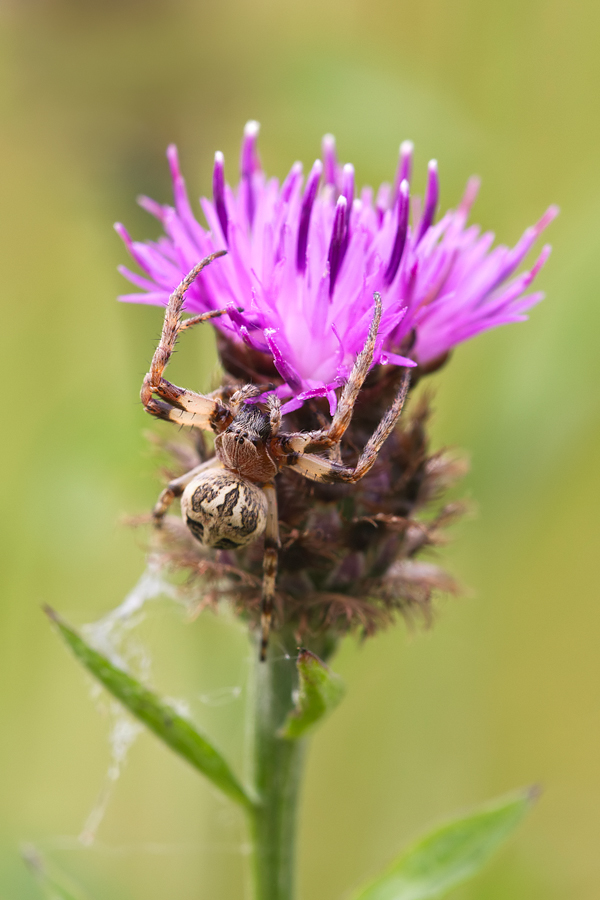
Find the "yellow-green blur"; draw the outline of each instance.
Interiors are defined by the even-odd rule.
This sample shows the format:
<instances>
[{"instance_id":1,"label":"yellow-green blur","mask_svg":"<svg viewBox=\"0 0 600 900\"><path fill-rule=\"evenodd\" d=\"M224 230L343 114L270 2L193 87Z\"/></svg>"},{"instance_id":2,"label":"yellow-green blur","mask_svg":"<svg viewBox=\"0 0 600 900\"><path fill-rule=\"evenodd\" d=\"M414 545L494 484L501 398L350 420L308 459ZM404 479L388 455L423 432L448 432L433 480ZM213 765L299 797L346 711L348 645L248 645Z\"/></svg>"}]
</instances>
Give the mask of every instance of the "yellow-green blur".
<instances>
[{"instance_id":1,"label":"yellow-green blur","mask_svg":"<svg viewBox=\"0 0 600 900\"><path fill-rule=\"evenodd\" d=\"M149 510L160 487L144 430L161 430L144 415L137 394L162 324L159 308L118 305L114 297L127 286L115 269L128 259L111 223L121 219L138 239L158 236L157 224L134 205L139 192L169 202L170 182L164 149L176 141L192 197L210 191L213 151L224 150L228 178L235 182L242 125L251 117L261 121L260 151L267 172L282 177L296 158L311 166L325 132L335 133L341 160L355 163L358 185L392 178L401 139L415 141L415 187L423 191L428 159L439 159L442 209L456 203L471 173L484 180L472 218L510 243L554 201L563 211L546 235L555 252L535 283L549 294L527 323L505 327L461 347L437 377L435 441L467 449L473 465L463 491L474 507L442 558L466 587L466 597L441 604L433 631L409 633L403 624L363 646L348 639L333 666L347 682L347 698L313 740L303 803L300 848L301 900L338 900L378 871L403 844L431 822L518 786L541 783L543 798L517 837L483 876L455 894L457 900L594 900L600 895L600 496L600 251L599 5L591 0L454 0L303 0L109 0L7 0L0 14L0 224L3 390L0 665L0 842L0 896L20 900L41 896L19 858L19 845L30 841L93 900L215 900L243 897L246 861L242 815L148 734L134 743L91 848L75 841L101 794L109 762L109 720L92 701L90 683L50 629L40 607L48 602L75 624L92 621L119 603L144 568L142 537L120 523L124 516ZM137 634L151 653L153 686L169 697L182 698L241 771L246 727L242 712L249 657L241 628L207 613L189 625L178 607L157 602ZM215 378L215 351L209 327L183 336L171 376L180 384L206 390Z\"/></svg>"}]
</instances>

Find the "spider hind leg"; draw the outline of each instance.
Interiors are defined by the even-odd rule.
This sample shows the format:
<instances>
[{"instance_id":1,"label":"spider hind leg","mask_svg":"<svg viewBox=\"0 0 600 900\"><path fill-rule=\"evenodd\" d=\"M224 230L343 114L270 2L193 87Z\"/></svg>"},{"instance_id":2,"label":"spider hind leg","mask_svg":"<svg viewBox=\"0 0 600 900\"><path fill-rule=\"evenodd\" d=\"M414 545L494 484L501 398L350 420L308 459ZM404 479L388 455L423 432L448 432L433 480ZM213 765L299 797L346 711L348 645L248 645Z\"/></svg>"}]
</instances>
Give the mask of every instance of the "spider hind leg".
<instances>
[{"instance_id":1,"label":"spider hind leg","mask_svg":"<svg viewBox=\"0 0 600 900\"><path fill-rule=\"evenodd\" d=\"M259 658L261 662L266 661L273 608L278 562L278 550L280 545L278 521L277 496L275 486L271 483L262 486L267 498L268 508L264 542L263 573L261 608L261 629Z\"/></svg>"}]
</instances>

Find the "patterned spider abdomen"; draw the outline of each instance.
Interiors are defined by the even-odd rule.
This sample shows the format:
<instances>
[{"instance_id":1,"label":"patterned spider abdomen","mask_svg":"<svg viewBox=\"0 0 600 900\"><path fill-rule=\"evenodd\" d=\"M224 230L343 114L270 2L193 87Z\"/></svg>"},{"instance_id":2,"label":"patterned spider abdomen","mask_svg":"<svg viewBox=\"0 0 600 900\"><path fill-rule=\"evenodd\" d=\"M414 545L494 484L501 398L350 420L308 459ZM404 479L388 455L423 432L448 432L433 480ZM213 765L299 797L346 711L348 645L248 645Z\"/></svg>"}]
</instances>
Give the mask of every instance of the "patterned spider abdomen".
<instances>
[{"instance_id":1,"label":"patterned spider abdomen","mask_svg":"<svg viewBox=\"0 0 600 900\"><path fill-rule=\"evenodd\" d=\"M187 486L180 500L183 519L194 536L204 545L219 549L233 549L247 545L260 536L265 529L267 516L267 498L261 488L229 471L221 470L201 473Z\"/></svg>"}]
</instances>

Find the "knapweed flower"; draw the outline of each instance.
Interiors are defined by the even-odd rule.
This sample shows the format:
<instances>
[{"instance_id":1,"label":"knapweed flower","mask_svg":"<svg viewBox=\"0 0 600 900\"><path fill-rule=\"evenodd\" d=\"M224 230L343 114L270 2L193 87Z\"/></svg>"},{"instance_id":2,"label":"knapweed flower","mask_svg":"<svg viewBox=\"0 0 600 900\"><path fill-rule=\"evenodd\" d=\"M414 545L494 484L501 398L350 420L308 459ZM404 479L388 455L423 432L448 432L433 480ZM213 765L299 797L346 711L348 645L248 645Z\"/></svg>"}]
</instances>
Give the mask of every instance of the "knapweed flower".
<instances>
[{"instance_id":1,"label":"knapweed flower","mask_svg":"<svg viewBox=\"0 0 600 900\"><path fill-rule=\"evenodd\" d=\"M333 137L324 137L322 159L315 162L305 182L301 163L295 163L283 183L265 177L256 150L258 123L249 122L244 131L238 188L233 190L225 181L223 154L215 154L212 200L200 199L208 230L197 221L189 201L175 146L168 149L176 205L172 207L141 197L140 204L160 221L166 234L155 242L135 243L121 224L116 226L132 256L148 277L121 268L122 273L145 293L127 294L121 300L165 305L172 290L202 257L225 247L229 254L204 272L187 294L186 309L192 314L228 307L231 313L215 321L215 327L235 343L271 357L281 381L276 390L284 402L283 413L299 408L308 398L327 396L332 413L337 403L335 390L342 384L363 345L373 310L373 292L378 291L383 299L383 314L374 364L431 367L459 343L495 326L525 319L524 312L544 295L525 292L551 251L546 245L530 270L514 275L535 241L558 211L551 206L537 224L527 229L515 247L493 246L494 235L466 222L478 190L478 179L470 179L460 205L435 222L439 191L437 164L430 161L424 202L410 196L413 144L403 142L394 184L382 184L375 196L369 187L357 194L353 166L338 164Z\"/></svg>"},{"instance_id":2,"label":"knapweed flower","mask_svg":"<svg viewBox=\"0 0 600 900\"><path fill-rule=\"evenodd\" d=\"M538 223L527 230L514 248L493 245L494 236L466 223L479 184L472 178L458 207L435 222L439 189L436 162L430 162L424 202L410 195L412 144L403 142L394 183L356 193L353 167L338 164L333 137L323 139L323 159L316 161L304 182L300 163L295 163L283 184L265 178L256 150L258 125L247 124L242 145L240 183L234 191L225 183L223 154L216 153L212 200L200 200L208 229L199 224L190 206L174 146L168 152L174 184L174 208L142 197L142 206L158 218L166 233L155 242L134 243L121 225L116 227L145 276L121 270L142 291L121 299L164 305L176 285L204 256L225 248L228 253L203 270L185 297L189 314L227 308L228 314L215 320L218 347L226 373L222 390L231 392L250 381L278 391L290 431L313 431L323 426L327 408L335 410L337 393L364 344L373 313L375 291L382 295L383 311L373 366L359 394L339 451L343 463L352 466L385 414L401 382L405 366L418 366L412 380L440 366L455 345L487 329L524 318L525 310L543 296L526 290L550 253L546 246L530 270L516 274L531 246L558 211L551 206ZM458 503L444 503L443 494L464 472L464 464L450 453L430 451L427 429L429 407L426 393L408 407L381 449L374 467L356 484L314 483L285 467L276 478L280 545L274 629L286 629L319 653L349 629L369 634L390 623L398 612L430 618L432 595L455 590L454 581L423 554L444 541L444 529L460 511ZM212 551L195 540L179 517L168 516L154 540L165 564L200 578L201 606L226 599L255 625L260 617L263 548L261 539L239 549ZM187 469L201 461L205 447L197 444L182 455Z\"/></svg>"}]
</instances>

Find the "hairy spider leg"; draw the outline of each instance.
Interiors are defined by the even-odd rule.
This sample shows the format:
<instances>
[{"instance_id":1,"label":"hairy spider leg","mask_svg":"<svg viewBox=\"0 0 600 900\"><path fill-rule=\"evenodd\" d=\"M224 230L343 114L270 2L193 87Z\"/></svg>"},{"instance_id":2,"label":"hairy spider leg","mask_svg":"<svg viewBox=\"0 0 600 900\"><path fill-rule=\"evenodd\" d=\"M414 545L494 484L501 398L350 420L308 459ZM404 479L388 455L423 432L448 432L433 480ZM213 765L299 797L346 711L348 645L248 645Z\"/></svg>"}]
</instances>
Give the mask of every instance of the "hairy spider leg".
<instances>
[{"instance_id":1,"label":"hairy spider leg","mask_svg":"<svg viewBox=\"0 0 600 900\"><path fill-rule=\"evenodd\" d=\"M266 401L268 410L272 435L277 435L280 429L282 416L281 415L281 402L279 398L276 394L269 394Z\"/></svg>"},{"instance_id":2,"label":"hairy spider leg","mask_svg":"<svg viewBox=\"0 0 600 900\"><path fill-rule=\"evenodd\" d=\"M366 341L361 351L356 358L349 377L344 386L337 408L330 425L326 428L311 434L311 442L331 447L339 444L350 423L357 398L372 364L377 336L382 316L382 303L380 294L376 292L374 296L374 311Z\"/></svg>"},{"instance_id":3,"label":"hairy spider leg","mask_svg":"<svg viewBox=\"0 0 600 900\"><path fill-rule=\"evenodd\" d=\"M391 433L399 418L406 398L410 382L410 370L406 369L394 401L382 419L363 450L355 467L346 467L335 461L321 457L311 453L301 453L287 464L288 468L292 468L310 480L318 482L329 483L337 482L354 483L363 478L373 466L384 442Z\"/></svg>"},{"instance_id":4,"label":"hairy spider leg","mask_svg":"<svg viewBox=\"0 0 600 900\"><path fill-rule=\"evenodd\" d=\"M271 483L265 483L262 488L267 497L268 507L264 542L263 575L261 609L261 628L260 661L266 661L275 592L278 562L278 550L280 546L278 517L277 498L275 486Z\"/></svg>"},{"instance_id":5,"label":"hairy spider leg","mask_svg":"<svg viewBox=\"0 0 600 900\"><path fill-rule=\"evenodd\" d=\"M208 412L201 416L197 413L189 412L175 407L165 402L156 399L152 397L145 401L142 395L142 398L146 411L155 417L163 420L172 422L180 426L187 426L207 430L211 430L210 417Z\"/></svg>"},{"instance_id":6,"label":"hairy spider leg","mask_svg":"<svg viewBox=\"0 0 600 900\"><path fill-rule=\"evenodd\" d=\"M141 392L142 402L147 411L156 417L197 428L219 430L231 422L231 415L226 407L218 400L184 389L172 384L162 377L172 354L179 332L188 327L227 313L227 309L208 312L182 321L181 312L186 292L205 266L209 264L216 258L224 255L226 251L218 251L205 258L192 269L171 295L166 308L160 340L153 357L150 369L143 381ZM158 394L162 401L154 399L153 394Z\"/></svg>"},{"instance_id":7,"label":"hairy spider leg","mask_svg":"<svg viewBox=\"0 0 600 900\"><path fill-rule=\"evenodd\" d=\"M281 436L280 442L283 453L302 453L308 445L324 446L329 450L332 462L338 467L341 463L341 454L340 443L350 423L355 403L372 363L377 335L381 319L382 307L380 294L376 292L374 296L374 312L365 344L356 358L349 377L344 387L334 416L330 424L316 431L289 433Z\"/></svg>"},{"instance_id":8,"label":"hairy spider leg","mask_svg":"<svg viewBox=\"0 0 600 900\"><path fill-rule=\"evenodd\" d=\"M170 481L162 491L153 509L152 514L155 525L160 526L165 515L176 497L180 497L189 483L200 473L220 465L222 465L216 456L196 466L181 476Z\"/></svg>"},{"instance_id":9,"label":"hairy spider leg","mask_svg":"<svg viewBox=\"0 0 600 900\"><path fill-rule=\"evenodd\" d=\"M265 388L254 384L248 383L243 386L234 392L231 397L229 403L230 408L234 416L238 414L243 403L247 400L257 397L264 392Z\"/></svg>"}]
</instances>

